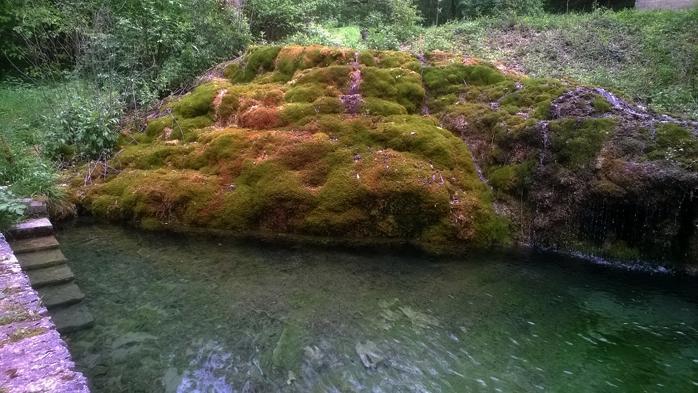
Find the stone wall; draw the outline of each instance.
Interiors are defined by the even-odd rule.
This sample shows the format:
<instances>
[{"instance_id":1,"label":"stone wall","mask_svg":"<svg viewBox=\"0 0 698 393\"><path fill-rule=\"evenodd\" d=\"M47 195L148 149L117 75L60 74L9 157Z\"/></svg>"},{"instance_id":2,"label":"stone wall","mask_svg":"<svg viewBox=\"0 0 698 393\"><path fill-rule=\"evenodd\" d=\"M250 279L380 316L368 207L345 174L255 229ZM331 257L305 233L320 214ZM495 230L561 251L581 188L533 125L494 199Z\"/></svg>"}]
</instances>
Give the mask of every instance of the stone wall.
<instances>
[{"instance_id":1,"label":"stone wall","mask_svg":"<svg viewBox=\"0 0 698 393\"><path fill-rule=\"evenodd\" d=\"M5 393L43 392L62 393L89 393L86 377L76 370L69 351L48 315L36 291L32 289L29 280L22 270L17 259L1 233L0 235L0 392Z\"/></svg>"},{"instance_id":2,"label":"stone wall","mask_svg":"<svg viewBox=\"0 0 698 393\"><path fill-rule=\"evenodd\" d=\"M693 6L698 6L698 0L637 0L635 7L639 9L674 9L689 8Z\"/></svg>"}]
</instances>

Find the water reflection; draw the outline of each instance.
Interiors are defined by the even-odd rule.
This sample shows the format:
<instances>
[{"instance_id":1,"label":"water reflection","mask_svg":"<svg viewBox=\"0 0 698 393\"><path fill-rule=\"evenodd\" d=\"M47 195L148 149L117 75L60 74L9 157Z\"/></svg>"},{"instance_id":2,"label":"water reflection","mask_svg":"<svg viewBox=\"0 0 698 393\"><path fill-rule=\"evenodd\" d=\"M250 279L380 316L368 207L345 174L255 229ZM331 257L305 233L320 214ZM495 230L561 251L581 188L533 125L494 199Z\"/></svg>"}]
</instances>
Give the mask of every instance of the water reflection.
<instances>
[{"instance_id":1,"label":"water reflection","mask_svg":"<svg viewBox=\"0 0 698 393\"><path fill-rule=\"evenodd\" d=\"M547 260L538 256L486 256L454 261L428 261L416 256L372 255L302 249L283 249L180 236L158 236L110 226L82 225L62 230L60 239L98 323L94 329L70 336L71 350L93 383L95 392L542 392L694 392L698 383L698 298L694 284L682 287L669 278L656 279Z\"/></svg>"}]
</instances>

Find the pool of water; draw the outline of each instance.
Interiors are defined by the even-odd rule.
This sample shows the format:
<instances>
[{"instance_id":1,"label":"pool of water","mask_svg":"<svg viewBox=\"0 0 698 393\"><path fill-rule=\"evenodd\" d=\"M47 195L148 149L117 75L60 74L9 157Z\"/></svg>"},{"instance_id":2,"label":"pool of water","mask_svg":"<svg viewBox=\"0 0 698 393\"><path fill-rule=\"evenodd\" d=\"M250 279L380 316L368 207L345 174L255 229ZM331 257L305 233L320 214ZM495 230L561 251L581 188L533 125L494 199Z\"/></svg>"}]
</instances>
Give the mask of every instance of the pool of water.
<instances>
[{"instance_id":1,"label":"pool of water","mask_svg":"<svg viewBox=\"0 0 698 393\"><path fill-rule=\"evenodd\" d=\"M67 340L78 366L89 378L95 392L595 392L698 392L698 284L673 277L622 272L552 256L529 254L474 256L469 258L435 259L419 256L276 247L222 239L145 233L126 228L82 223L60 230L59 239L97 323L93 329L69 335Z\"/></svg>"}]
</instances>

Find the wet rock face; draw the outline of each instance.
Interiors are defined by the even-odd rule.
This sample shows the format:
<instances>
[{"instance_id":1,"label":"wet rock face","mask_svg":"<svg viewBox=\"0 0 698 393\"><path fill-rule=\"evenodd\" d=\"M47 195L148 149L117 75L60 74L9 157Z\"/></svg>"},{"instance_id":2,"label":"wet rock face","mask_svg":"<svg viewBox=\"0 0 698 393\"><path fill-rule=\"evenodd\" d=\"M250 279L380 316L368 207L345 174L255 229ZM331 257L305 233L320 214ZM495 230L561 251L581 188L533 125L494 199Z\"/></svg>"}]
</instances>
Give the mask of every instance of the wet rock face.
<instances>
[{"instance_id":1,"label":"wet rock face","mask_svg":"<svg viewBox=\"0 0 698 393\"><path fill-rule=\"evenodd\" d=\"M94 214L113 220L124 220L146 228L191 227L360 239L396 239L418 243L433 251L450 250L450 246L478 247L507 244L510 238L522 243L568 250L579 250L624 259L646 258L684 263L694 255L698 159L697 123L648 112L602 89L578 86L566 82L504 74L492 65L440 52L415 56L403 52L353 51L330 47L255 47L218 77L171 103L150 119L145 133L136 133L112 164L119 171L84 188L82 178L75 184L82 206Z\"/></svg>"},{"instance_id":2,"label":"wet rock face","mask_svg":"<svg viewBox=\"0 0 698 393\"><path fill-rule=\"evenodd\" d=\"M688 264L695 260L698 181L698 123L650 113L641 107L630 104L602 89L575 87L561 94L550 102L549 111L534 113L535 124L517 124L510 114L501 114L499 124L464 128L463 124L477 124L479 113L449 123L451 129L462 134L481 163L500 201L512 206L511 211L520 213L513 219L521 228L522 242L556 249L579 250L617 259L647 259L669 263Z\"/></svg>"}]
</instances>

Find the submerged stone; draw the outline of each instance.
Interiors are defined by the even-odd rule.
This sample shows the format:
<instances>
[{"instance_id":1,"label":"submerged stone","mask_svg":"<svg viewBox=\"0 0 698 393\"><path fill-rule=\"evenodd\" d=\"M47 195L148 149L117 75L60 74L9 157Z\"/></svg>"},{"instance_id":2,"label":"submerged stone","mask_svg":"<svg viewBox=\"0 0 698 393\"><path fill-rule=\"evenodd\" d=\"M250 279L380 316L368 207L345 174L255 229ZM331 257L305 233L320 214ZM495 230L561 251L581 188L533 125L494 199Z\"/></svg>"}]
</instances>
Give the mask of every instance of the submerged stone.
<instances>
[{"instance_id":1,"label":"submerged stone","mask_svg":"<svg viewBox=\"0 0 698 393\"><path fill-rule=\"evenodd\" d=\"M381 363L386 359L375 343L371 341L367 341L363 343L358 342L355 347L356 352L365 368L370 369L374 369Z\"/></svg>"}]
</instances>

